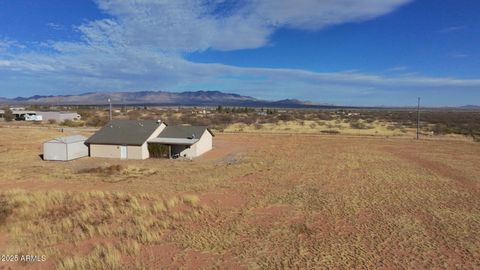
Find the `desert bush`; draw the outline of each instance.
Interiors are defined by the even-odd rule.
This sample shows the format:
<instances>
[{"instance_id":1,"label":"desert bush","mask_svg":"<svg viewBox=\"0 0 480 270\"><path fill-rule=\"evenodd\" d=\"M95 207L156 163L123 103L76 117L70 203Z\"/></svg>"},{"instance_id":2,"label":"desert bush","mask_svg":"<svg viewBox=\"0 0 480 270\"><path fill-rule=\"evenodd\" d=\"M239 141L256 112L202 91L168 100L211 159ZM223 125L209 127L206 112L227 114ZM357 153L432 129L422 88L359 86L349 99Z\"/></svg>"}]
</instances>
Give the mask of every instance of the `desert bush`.
<instances>
[{"instance_id":1,"label":"desert bush","mask_svg":"<svg viewBox=\"0 0 480 270\"><path fill-rule=\"evenodd\" d=\"M340 132L336 130L322 130L319 132L323 133L328 134L339 134Z\"/></svg>"},{"instance_id":2,"label":"desert bush","mask_svg":"<svg viewBox=\"0 0 480 270\"><path fill-rule=\"evenodd\" d=\"M94 116L95 116L95 114L94 110L90 109L82 109L77 112L81 115L82 119L88 119Z\"/></svg>"},{"instance_id":3,"label":"desert bush","mask_svg":"<svg viewBox=\"0 0 480 270\"><path fill-rule=\"evenodd\" d=\"M100 166L101 167L90 168L81 170L77 173L82 173L101 174L108 175L117 174L123 172L125 169L125 167L119 164L115 165L112 165L104 167Z\"/></svg>"},{"instance_id":4,"label":"desert bush","mask_svg":"<svg viewBox=\"0 0 480 270\"><path fill-rule=\"evenodd\" d=\"M11 108L5 108L4 111L4 116L3 116L5 121L9 122L13 120L14 120L14 116L11 110L9 109Z\"/></svg>"},{"instance_id":5,"label":"desert bush","mask_svg":"<svg viewBox=\"0 0 480 270\"><path fill-rule=\"evenodd\" d=\"M142 115L140 111L138 110L132 110L128 112L127 111L127 115L128 119L132 120L136 120L140 119L140 118Z\"/></svg>"},{"instance_id":6,"label":"desert bush","mask_svg":"<svg viewBox=\"0 0 480 270\"><path fill-rule=\"evenodd\" d=\"M84 123L82 122L78 122L70 120L66 120L61 123L62 126L73 127L80 127L84 126Z\"/></svg>"},{"instance_id":7,"label":"desert bush","mask_svg":"<svg viewBox=\"0 0 480 270\"><path fill-rule=\"evenodd\" d=\"M182 198L181 198L184 203L187 204L195 206L198 205L198 204L200 200L198 196L197 195L187 194L185 195L183 195Z\"/></svg>"},{"instance_id":8,"label":"desert bush","mask_svg":"<svg viewBox=\"0 0 480 270\"><path fill-rule=\"evenodd\" d=\"M87 126L92 126L97 127L106 125L108 122L109 121L107 117L101 117L96 115L92 117L85 121Z\"/></svg>"},{"instance_id":9,"label":"desert bush","mask_svg":"<svg viewBox=\"0 0 480 270\"><path fill-rule=\"evenodd\" d=\"M49 119L48 122L50 124L55 124L57 121L54 119Z\"/></svg>"},{"instance_id":10,"label":"desert bush","mask_svg":"<svg viewBox=\"0 0 480 270\"><path fill-rule=\"evenodd\" d=\"M86 256L79 256L69 257L62 259L57 269L60 270L64 270L77 269L81 270L94 269L102 270L103 269L107 270L112 269L119 269L121 265L121 256L119 251L114 247L110 245L105 245L103 244L95 246L95 247L91 253Z\"/></svg>"},{"instance_id":11,"label":"desert bush","mask_svg":"<svg viewBox=\"0 0 480 270\"><path fill-rule=\"evenodd\" d=\"M12 207L4 196L0 196L0 226L4 223L7 217L12 214Z\"/></svg>"},{"instance_id":12,"label":"desert bush","mask_svg":"<svg viewBox=\"0 0 480 270\"><path fill-rule=\"evenodd\" d=\"M369 128L366 124L359 121L354 121L349 123L351 128L356 129L367 129Z\"/></svg>"},{"instance_id":13,"label":"desert bush","mask_svg":"<svg viewBox=\"0 0 480 270\"><path fill-rule=\"evenodd\" d=\"M316 115L316 119L320 120L324 120L328 121L333 119L332 115L328 113L324 112L318 112Z\"/></svg>"},{"instance_id":14,"label":"desert bush","mask_svg":"<svg viewBox=\"0 0 480 270\"><path fill-rule=\"evenodd\" d=\"M247 125L251 125L255 123L256 122L256 118L252 117L244 117L239 120L239 121Z\"/></svg>"},{"instance_id":15,"label":"desert bush","mask_svg":"<svg viewBox=\"0 0 480 270\"><path fill-rule=\"evenodd\" d=\"M284 121L291 121L295 119L294 116L290 115L292 114L287 113L283 113L277 117L279 118L277 119Z\"/></svg>"}]
</instances>

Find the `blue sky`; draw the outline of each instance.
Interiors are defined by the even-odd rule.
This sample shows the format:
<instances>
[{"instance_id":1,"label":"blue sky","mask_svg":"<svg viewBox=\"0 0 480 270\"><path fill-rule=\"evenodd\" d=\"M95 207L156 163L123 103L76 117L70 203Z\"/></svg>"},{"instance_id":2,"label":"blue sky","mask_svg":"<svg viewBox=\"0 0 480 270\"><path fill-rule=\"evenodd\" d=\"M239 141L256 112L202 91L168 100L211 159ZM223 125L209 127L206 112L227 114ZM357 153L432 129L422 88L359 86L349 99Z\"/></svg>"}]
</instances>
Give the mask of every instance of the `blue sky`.
<instances>
[{"instance_id":1,"label":"blue sky","mask_svg":"<svg viewBox=\"0 0 480 270\"><path fill-rule=\"evenodd\" d=\"M132 91L155 90L176 91L199 90L218 90L268 99L293 98L340 105L413 105L419 95L428 106L453 106L480 103L480 21L478 17L480 2L456 0L340 0L336 1L316 0L246 0L242 1L222 0L181 0L173 1L151 0L27 0L0 0L0 96L8 97L59 94L76 94L93 91Z\"/></svg>"}]
</instances>

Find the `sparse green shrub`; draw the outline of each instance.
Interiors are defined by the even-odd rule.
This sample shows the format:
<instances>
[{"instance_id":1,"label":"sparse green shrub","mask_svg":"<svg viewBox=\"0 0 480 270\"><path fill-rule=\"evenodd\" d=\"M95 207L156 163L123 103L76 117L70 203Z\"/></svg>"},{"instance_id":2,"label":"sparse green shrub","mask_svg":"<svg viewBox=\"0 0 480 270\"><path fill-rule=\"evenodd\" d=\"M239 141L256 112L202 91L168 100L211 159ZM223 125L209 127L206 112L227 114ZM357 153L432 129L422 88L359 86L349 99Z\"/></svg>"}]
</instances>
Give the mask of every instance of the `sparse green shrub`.
<instances>
[{"instance_id":1,"label":"sparse green shrub","mask_svg":"<svg viewBox=\"0 0 480 270\"><path fill-rule=\"evenodd\" d=\"M5 121L9 122L13 120L14 120L14 116L12 111L8 108L5 108L4 111L4 116L3 116Z\"/></svg>"},{"instance_id":2,"label":"sparse green shrub","mask_svg":"<svg viewBox=\"0 0 480 270\"><path fill-rule=\"evenodd\" d=\"M84 123L82 122L78 122L70 120L66 120L60 124L63 126L72 127L80 127L84 126Z\"/></svg>"}]
</instances>

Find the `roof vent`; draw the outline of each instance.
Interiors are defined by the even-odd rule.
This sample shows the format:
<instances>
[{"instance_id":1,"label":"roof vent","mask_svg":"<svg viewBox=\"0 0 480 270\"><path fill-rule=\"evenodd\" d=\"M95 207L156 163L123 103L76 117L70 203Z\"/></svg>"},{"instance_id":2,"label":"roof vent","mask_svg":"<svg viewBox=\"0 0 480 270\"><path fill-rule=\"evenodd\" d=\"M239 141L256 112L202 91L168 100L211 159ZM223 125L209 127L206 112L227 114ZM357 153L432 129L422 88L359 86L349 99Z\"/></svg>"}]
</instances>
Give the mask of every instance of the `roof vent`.
<instances>
[{"instance_id":1,"label":"roof vent","mask_svg":"<svg viewBox=\"0 0 480 270\"><path fill-rule=\"evenodd\" d=\"M191 138L194 139L195 139L195 134L192 134Z\"/></svg>"}]
</instances>

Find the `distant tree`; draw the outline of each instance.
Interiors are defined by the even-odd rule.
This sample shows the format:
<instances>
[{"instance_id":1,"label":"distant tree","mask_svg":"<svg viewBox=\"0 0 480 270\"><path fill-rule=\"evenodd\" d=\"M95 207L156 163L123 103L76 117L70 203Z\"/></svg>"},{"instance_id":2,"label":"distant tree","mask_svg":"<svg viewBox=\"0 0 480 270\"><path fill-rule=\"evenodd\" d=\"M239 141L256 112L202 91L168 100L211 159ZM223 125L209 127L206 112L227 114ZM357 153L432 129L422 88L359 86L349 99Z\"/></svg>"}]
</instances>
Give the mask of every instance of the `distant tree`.
<instances>
[{"instance_id":1,"label":"distant tree","mask_svg":"<svg viewBox=\"0 0 480 270\"><path fill-rule=\"evenodd\" d=\"M4 113L4 117L5 121L9 122L13 120L14 120L14 116L12 111L8 108L5 108Z\"/></svg>"}]
</instances>

